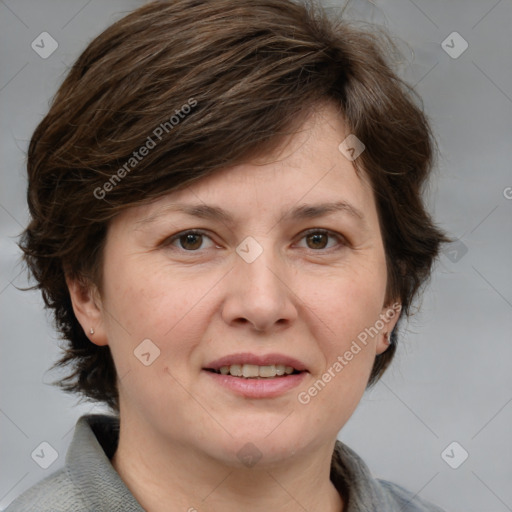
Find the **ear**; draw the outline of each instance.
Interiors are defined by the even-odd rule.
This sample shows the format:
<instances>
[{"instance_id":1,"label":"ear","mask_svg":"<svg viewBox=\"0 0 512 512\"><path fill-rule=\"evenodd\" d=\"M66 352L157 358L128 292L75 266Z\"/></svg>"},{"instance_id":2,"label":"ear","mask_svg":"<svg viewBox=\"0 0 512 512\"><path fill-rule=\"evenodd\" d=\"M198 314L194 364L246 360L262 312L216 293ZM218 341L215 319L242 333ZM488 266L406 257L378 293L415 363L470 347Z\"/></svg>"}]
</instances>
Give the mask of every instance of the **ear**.
<instances>
[{"instance_id":1,"label":"ear","mask_svg":"<svg viewBox=\"0 0 512 512\"><path fill-rule=\"evenodd\" d=\"M390 344L391 338L391 334L397 323L400 317L402 307L401 302L397 301L392 304L383 307L379 318L383 325L382 329L379 329L379 332L376 345L376 354L379 355L386 351Z\"/></svg>"},{"instance_id":2,"label":"ear","mask_svg":"<svg viewBox=\"0 0 512 512\"><path fill-rule=\"evenodd\" d=\"M75 316L82 327L87 337L96 345L103 346L108 344L108 340L105 332L103 318L104 313L100 296L96 286L85 278L70 278L66 273L66 280Z\"/></svg>"}]
</instances>

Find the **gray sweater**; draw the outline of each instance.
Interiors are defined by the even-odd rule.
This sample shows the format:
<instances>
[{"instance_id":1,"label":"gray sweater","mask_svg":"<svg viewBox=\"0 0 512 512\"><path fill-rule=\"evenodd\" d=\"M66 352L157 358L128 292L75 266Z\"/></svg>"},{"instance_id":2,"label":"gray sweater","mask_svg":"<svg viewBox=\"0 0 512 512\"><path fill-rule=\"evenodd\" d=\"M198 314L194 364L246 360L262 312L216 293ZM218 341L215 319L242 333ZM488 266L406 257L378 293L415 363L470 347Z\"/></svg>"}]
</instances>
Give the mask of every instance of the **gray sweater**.
<instances>
[{"instance_id":1,"label":"gray sweater","mask_svg":"<svg viewBox=\"0 0 512 512\"><path fill-rule=\"evenodd\" d=\"M66 455L65 466L30 488L11 503L5 512L144 512L142 508L121 479L109 460L113 455L117 447L119 431L119 420L113 416L101 415L84 415L77 421L73 439ZM331 467L331 479L345 501L345 512L443 512L441 509L420 499L396 484L373 478L365 463L350 449L338 440L333 455Z\"/></svg>"}]
</instances>

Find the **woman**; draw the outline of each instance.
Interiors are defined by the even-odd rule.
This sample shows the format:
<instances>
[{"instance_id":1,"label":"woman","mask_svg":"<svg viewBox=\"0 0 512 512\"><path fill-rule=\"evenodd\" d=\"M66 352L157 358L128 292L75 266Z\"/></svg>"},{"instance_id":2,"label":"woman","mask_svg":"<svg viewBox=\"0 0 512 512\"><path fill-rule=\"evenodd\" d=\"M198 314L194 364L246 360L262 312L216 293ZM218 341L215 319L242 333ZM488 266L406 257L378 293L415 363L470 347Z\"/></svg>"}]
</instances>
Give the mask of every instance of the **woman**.
<instances>
[{"instance_id":1,"label":"woman","mask_svg":"<svg viewBox=\"0 0 512 512\"><path fill-rule=\"evenodd\" d=\"M385 59L391 49L386 39L327 18L320 10L283 0L179 0L149 3L117 22L93 41L73 66L31 141L28 156L30 222L19 245L69 348L58 364L71 367L71 374L59 384L66 390L109 404L114 415L87 415L79 419L64 468L25 492L7 511L106 510L140 511L209 510L440 511L396 484L374 479L362 459L336 438L368 387L380 378L392 360L398 341L398 324L427 278L445 235L432 223L420 196L432 164L432 140L427 120Z\"/></svg>"}]
</instances>

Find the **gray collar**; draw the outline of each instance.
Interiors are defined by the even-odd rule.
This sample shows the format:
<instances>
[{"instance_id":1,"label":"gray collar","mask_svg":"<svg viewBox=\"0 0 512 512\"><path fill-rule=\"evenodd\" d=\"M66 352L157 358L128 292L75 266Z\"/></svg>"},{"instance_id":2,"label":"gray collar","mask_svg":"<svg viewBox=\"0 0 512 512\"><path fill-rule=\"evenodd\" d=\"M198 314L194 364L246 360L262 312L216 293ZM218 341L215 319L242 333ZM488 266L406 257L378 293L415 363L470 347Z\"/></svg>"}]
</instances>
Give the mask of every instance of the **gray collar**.
<instances>
[{"instance_id":1,"label":"gray collar","mask_svg":"<svg viewBox=\"0 0 512 512\"><path fill-rule=\"evenodd\" d=\"M145 512L118 475L110 461L117 448L119 432L119 419L113 415L83 415L77 422L72 442L66 456L66 469L73 482L92 510L107 512L106 504L102 496L108 496L108 512ZM367 466L357 454L340 441L336 441L331 466L330 478L345 502L345 512L370 512L387 510L388 495L378 481L373 478Z\"/></svg>"},{"instance_id":2,"label":"gray collar","mask_svg":"<svg viewBox=\"0 0 512 512\"><path fill-rule=\"evenodd\" d=\"M73 439L66 455L66 469L71 479L84 498L90 510L101 512L145 512L139 504L121 479L109 460L113 455L117 447L119 428L119 421L115 416L99 415L84 415L78 421L75 428ZM108 496L108 503L102 496Z\"/></svg>"}]
</instances>

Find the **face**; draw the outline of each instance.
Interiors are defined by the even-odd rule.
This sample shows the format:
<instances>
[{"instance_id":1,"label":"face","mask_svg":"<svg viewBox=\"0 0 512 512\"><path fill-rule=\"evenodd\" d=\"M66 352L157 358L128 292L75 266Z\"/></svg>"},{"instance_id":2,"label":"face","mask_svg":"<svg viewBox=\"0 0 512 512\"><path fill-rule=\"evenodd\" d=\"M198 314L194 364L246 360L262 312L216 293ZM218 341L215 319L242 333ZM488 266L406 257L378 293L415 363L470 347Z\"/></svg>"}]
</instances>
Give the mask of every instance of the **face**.
<instances>
[{"instance_id":1,"label":"face","mask_svg":"<svg viewBox=\"0 0 512 512\"><path fill-rule=\"evenodd\" d=\"M249 441L270 461L281 460L292 454L332 442L352 414L365 389L376 354L388 348L382 333L391 331L399 315L385 302L386 280L385 255L373 193L366 178L357 175L351 163L337 148L349 133L332 106L319 109L280 151L271 157L222 170L149 205L132 207L115 218L109 228L104 255L104 283L101 297L87 303L70 286L76 313L86 332L95 329L91 342L110 345L119 378L121 420L133 421L161 445L184 447L228 464L238 464L237 454ZM294 368L293 375L259 378L233 377L240 370L250 376L282 373L283 367L271 368L276 364Z\"/></svg>"}]
</instances>

